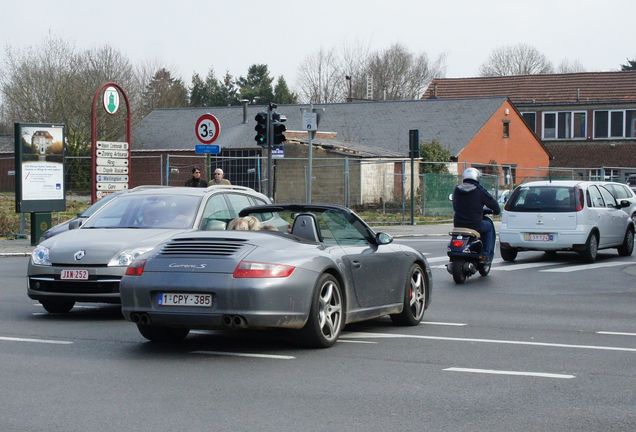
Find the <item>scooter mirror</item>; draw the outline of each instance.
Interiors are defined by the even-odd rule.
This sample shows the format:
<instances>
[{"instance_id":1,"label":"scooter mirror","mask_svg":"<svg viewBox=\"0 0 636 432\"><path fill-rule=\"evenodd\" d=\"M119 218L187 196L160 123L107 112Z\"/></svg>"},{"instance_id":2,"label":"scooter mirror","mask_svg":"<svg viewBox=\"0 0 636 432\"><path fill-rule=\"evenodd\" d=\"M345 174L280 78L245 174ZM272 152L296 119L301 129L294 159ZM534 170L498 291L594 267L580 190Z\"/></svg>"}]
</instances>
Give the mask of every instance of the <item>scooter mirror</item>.
<instances>
[{"instance_id":1,"label":"scooter mirror","mask_svg":"<svg viewBox=\"0 0 636 432\"><path fill-rule=\"evenodd\" d=\"M453 199L453 195L451 192L448 197L449 201L452 201Z\"/></svg>"}]
</instances>

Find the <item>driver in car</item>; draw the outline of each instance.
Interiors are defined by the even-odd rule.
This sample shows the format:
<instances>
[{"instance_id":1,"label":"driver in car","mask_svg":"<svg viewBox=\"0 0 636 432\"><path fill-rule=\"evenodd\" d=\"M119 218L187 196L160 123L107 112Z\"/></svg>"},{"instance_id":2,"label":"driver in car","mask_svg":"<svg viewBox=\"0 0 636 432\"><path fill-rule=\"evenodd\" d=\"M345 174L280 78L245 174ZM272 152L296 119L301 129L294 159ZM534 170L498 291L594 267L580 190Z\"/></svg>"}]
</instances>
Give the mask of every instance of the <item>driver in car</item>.
<instances>
[{"instance_id":1,"label":"driver in car","mask_svg":"<svg viewBox=\"0 0 636 432\"><path fill-rule=\"evenodd\" d=\"M492 223L483 220L483 214L484 206L491 210L496 215L500 214L501 210L496 200L480 183L481 174L479 170L471 167L464 170L463 175L463 182L455 187L453 194L452 202L454 211L454 218L453 222L455 227L469 228L479 232L482 240L484 249L483 254L488 257L489 262L493 260L496 235Z\"/></svg>"}]
</instances>

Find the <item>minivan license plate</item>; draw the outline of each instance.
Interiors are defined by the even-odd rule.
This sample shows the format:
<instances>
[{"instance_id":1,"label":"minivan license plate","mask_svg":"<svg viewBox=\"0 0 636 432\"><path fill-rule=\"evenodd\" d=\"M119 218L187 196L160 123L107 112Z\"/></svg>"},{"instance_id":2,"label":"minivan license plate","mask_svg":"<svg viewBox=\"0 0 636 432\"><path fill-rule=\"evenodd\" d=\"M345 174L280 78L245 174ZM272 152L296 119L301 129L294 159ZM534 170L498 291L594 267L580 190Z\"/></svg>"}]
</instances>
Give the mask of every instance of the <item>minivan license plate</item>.
<instances>
[{"instance_id":1,"label":"minivan license plate","mask_svg":"<svg viewBox=\"0 0 636 432\"><path fill-rule=\"evenodd\" d=\"M547 234L543 233L539 234L540 233L529 233L525 235L527 236L526 240L531 241L552 241L553 239L553 235L551 234Z\"/></svg>"},{"instance_id":2,"label":"minivan license plate","mask_svg":"<svg viewBox=\"0 0 636 432\"><path fill-rule=\"evenodd\" d=\"M197 306L212 307L212 294L179 293L160 293L158 299L158 304L162 306Z\"/></svg>"}]
</instances>

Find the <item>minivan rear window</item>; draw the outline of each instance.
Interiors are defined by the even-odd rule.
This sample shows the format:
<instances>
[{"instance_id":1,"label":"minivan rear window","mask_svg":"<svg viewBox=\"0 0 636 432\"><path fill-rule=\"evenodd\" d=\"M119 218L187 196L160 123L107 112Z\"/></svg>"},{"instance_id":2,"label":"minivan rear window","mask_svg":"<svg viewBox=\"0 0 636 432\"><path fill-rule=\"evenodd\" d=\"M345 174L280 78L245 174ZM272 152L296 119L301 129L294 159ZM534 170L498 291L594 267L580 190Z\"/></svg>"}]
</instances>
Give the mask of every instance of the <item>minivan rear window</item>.
<instances>
[{"instance_id":1,"label":"minivan rear window","mask_svg":"<svg viewBox=\"0 0 636 432\"><path fill-rule=\"evenodd\" d=\"M525 186L521 186L514 191L507 203L506 208L507 211L525 212L572 212L576 211L576 204L575 191L574 187L554 186L535 186L529 187Z\"/></svg>"}]
</instances>

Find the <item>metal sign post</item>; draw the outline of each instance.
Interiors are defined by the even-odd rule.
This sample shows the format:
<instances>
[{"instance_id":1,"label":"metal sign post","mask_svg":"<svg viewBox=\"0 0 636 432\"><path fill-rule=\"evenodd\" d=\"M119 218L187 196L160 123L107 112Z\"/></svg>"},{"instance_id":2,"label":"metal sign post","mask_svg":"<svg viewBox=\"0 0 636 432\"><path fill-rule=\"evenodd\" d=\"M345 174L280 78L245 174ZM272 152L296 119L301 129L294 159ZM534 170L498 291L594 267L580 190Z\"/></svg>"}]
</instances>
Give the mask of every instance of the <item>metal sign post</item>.
<instances>
[{"instance_id":1,"label":"metal sign post","mask_svg":"<svg viewBox=\"0 0 636 432\"><path fill-rule=\"evenodd\" d=\"M303 129L308 131L308 169L306 185L306 202L311 205L312 202L312 193L313 171L313 140L315 137L320 117L319 115L313 107L311 103L308 111L302 110Z\"/></svg>"}]
</instances>

